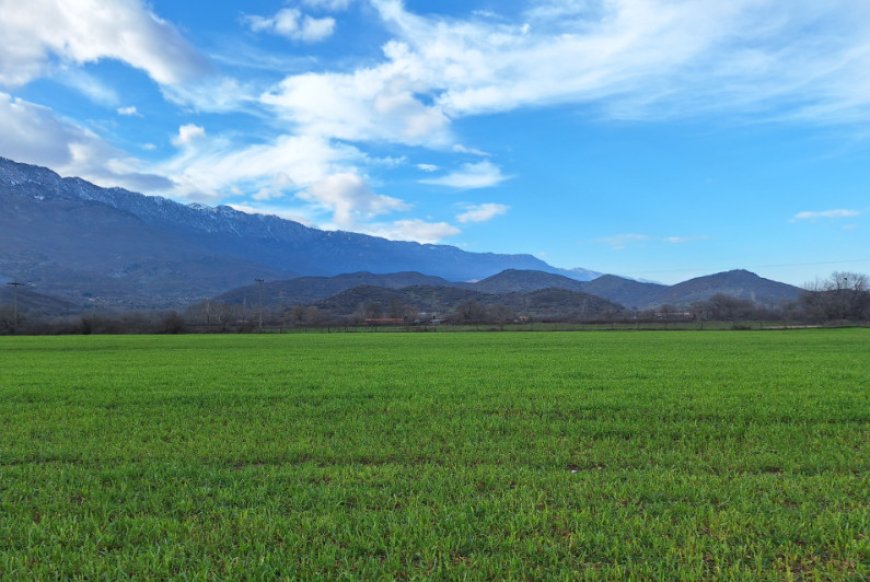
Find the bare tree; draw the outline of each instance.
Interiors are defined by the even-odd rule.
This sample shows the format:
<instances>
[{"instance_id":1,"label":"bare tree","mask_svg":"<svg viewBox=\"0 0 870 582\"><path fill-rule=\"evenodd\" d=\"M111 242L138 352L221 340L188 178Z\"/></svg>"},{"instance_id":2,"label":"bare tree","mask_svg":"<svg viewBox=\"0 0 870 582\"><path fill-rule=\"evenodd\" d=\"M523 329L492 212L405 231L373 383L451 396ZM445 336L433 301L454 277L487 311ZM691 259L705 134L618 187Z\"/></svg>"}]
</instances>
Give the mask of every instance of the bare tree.
<instances>
[{"instance_id":1,"label":"bare tree","mask_svg":"<svg viewBox=\"0 0 870 582\"><path fill-rule=\"evenodd\" d=\"M326 319L324 314L318 307L314 306L308 306L304 311L303 317L303 321L306 325L310 325L315 326L323 323Z\"/></svg>"},{"instance_id":2,"label":"bare tree","mask_svg":"<svg viewBox=\"0 0 870 582\"><path fill-rule=\"evenodd\" d=\"M806 316L812 319L821 320L860 320L870 318L870 283L866 274L851 272L834 272L828 278L810 283L805 286L806 291L801 298L800 303Z\"/></svg>"},{"instance_id":3,"label":"bare tree","mask_svg":"<svg viewBox=\"0 0 870 582\"><path fill-rule=\"evenodd\" d=\"M499 329L503 329L505 323L509 323L515 319L515 313L509 308L502 304L496 304L491 306L487 310L487 316L488 320L499 325Z\"/></svg>"},{"instance_id":4,"label":"bare tree","mask_svg":"<svg viewBox=\"0 0 870 582\"><path fill-rule=\"evenodd\" d=\"M481 305L476 301L474 299L465 301L456 307L455 312L455 316L458 323L480 323L486 321L487 313L485 307Z\"/></svg>"},{"instance_id":5,"label":"bare tree","mask_svg":"<svg viewBox=\"0 0 870 582\"><path fill-rule=\"evenodd\" d=\"M292 307L287 313L289 321L293 325L300 325L304 323L305 315L305 306L301 304L297 304Z\"/></svg>"},{"instance_id":6,"label":"bare tree","mask_svg":"<svg viewBox=\"0 0 870 582\"><path fill-rule=\"evenodd\" d=\"M373 301L365 304L362 308L362 312L365 319L379 319L383 317L383 307L378 303Z\"/></svg>"}]
</instances>

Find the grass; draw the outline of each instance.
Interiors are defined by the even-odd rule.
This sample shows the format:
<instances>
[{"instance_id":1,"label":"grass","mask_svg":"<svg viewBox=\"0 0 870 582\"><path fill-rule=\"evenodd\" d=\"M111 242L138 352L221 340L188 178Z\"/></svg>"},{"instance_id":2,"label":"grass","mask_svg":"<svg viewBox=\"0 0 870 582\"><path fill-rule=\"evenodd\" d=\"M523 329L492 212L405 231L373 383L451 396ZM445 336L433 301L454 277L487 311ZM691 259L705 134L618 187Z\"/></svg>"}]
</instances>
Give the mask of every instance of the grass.
<instances>
[{"instance_id":1,"label":"grass","mask_svg":"<svg viewBox=\"0 0 870 582\"><path fill-rule=\"evenodd\" d=\"M866 579L868 575L868 417L870 398L870 329L765 332L617 332L466 334L318 334L239 336L0 338L0 578L379 579L435 577L445 579Z\"/></svg>"}]
</instances>

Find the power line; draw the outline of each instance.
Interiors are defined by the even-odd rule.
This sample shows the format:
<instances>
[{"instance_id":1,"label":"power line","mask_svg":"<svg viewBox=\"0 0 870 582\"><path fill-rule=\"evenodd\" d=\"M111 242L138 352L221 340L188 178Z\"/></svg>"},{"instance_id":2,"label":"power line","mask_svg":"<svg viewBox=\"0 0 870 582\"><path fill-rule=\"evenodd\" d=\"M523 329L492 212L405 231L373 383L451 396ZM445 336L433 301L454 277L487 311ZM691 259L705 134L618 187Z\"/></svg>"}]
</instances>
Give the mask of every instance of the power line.
<instances>
[{"instance_id":1,"label":"power line","mask_svg":"<svg viewBox=\"0 0 870 582\"><path fill-rule=\"evenodd\" d=\"M258 287L258 327L260 332L262 332L263 322L263 284L265 280L262 278L256 278L255 281Z\"/></svg>"}]
</instances>

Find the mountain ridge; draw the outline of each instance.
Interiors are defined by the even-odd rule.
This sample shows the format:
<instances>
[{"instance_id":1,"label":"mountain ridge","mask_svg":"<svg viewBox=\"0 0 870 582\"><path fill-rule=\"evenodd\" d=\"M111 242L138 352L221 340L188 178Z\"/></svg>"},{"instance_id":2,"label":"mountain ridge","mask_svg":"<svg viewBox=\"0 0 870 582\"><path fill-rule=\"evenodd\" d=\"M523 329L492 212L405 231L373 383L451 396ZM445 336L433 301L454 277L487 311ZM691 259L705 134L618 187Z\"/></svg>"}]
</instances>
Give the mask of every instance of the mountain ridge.
<instances>
[{"instance_id":1,"label":"mountain ridge","mask_svg":"<svg viewBox=\"0 0 870 582\"><path fill-rule=\"evenodd\" d=\"M271 215L248 214L225 206L185 205L165 198L148 196L119 188L102 188L79 178L63 178L51 170L0 158L0 203L4 209L0 225L6 235L0 242L0 275L32 281L47 293L78 302L97 295L105 301L127 307L166 307L185 304L235 288L256 278L287 278L299 276L328 276L365 270L375 272L422 271L454 282L486 278L509 268L530 268L555 273L569 274L528 254L471 253L452 246L396 241L345 231L322 231ZM592 276L569 272L575 277Z\"/></svg>"},{"instance_id":2,"label":"mountain ridge","mask_svg":"<svg viewBox=\"0 0 870 582\"><path fill-rule=\"evenodd\" d=\"M247 287L256 279L265 279L264 291L276 291L300 303L309 303L362 284L398 289L412 285L446 286L499 294L525 292L554 288L589 294L634 309L647 309L666 304L685 305L722 293L770 306L798 298L802 290L740 269L699 277L671 286L600 274L582 269L558 269L528 254L469 253L453 246L397 241L342 231L322 231L274 216L244 213L227 206L186 205L161 197L148 196L119 188L102 188L79 178L64 178L51 170L0 158L0 264L0 280L20 280L32 282L39 293L78 305L98 304L123 308L164 308L188 305Z\"/></svg>"},{"instance_id":3,"label":"mountain ridge","mask_svg":"<svg viewBox=\"0 0 870 582\"><path fill-rule=\"evenodd\" d=\"M476 294L503 298L508 295L561 291L590 295L630 309L639 310L653 309L668 304L677 307L687 307L696 302L708 300L717 294L725 294L741 299L748 299L762 306L773 307L788 301L797 300L803 291L796 287L762 278L746 270L733 270L695 278L670 286L652 283L645 283L613 275L605 275L589 282L580 282L557 275L539 271L509 269L486 279L471 283L456 283L414 272L389 274L353 273L330 277L303 277L286 281L264 282L263 287L263 305L269 307L288 307L295 304L315 304L352 289L360 301L377 301L380 296L399 296L398 292L413 286L419 287L461 289L466 299L475 299ZM255 285L247 285L214 298L219 302L254 305L259 302L259 288ZM362 296L361 288L368 289L369 297Z\"/></svg>"},{"instance_id":4,"label":"mountain ridge","mask_svg":"<svg viewBox=\"0 0 870 582\"><path fill-rule=\"evenodd\" d=\"M622 312L624 308L605 299L566 289L552 288L538 289L530 292L488 293L470 288L417 285L398 289L367 286L354 287L317 302L312 305L332 315L346 317L363 312L371 305L377 305L380 312L389 316L395 316L389 311L407 306L417 311L433 314L450 315L462 310L463 304L475 304L482 308L500 307L511 313L511 317L516 315L567 320L577 320L610 316Z\"/></svg>"}]
</instances>

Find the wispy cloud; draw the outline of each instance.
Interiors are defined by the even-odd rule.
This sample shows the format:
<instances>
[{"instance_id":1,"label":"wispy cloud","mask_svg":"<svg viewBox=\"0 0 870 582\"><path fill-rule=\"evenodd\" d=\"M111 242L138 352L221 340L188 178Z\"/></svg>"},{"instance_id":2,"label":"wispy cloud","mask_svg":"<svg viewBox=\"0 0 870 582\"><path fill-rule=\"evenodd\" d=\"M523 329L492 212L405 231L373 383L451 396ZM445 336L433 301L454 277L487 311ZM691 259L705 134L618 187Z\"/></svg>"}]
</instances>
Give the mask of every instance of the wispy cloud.
<instances>
[{"instance_id":1,"label":"wispy cloud","mask_svg":"<svg viewBox=\"0 0 870 582\"><path fill-rule=\"evenodd\" d=\"M650 236L636 233L625 233L599 238L598 241L609 246L614 250L623 250L629 245L633 243L641 242L650 240Z\"/></svg>"},{"instance_id":2,"label":"wispy cloud","mask_svg":"<svg viewBox=\"0 0 870 582\"><path fill-rule=\"evenodd\" d=\"M303 4L312 8L316 9L332 11L339 11L346 10L354 0L302 0Z\"/></svg>"},{"instance_id":3,"label":"wispy cloud","mask_svg":"<svg viewBox=\"0 0 870 582\"><path fill-rule=\"evenodd\" d=\"M145 192L163 191L172 187L174 183L161 172L148 171L141 162L110 145L93 131L72 121L58 116L50 109L0 92L0 152L4 155L23 162L47 166L64 175L79 176L100 184L124 187Z\"/></svg>"},{"instance_id":4,"label":"wispy cloud","mask_svg":"<svg viewBox=\"0 0 870 582\"><path fill-rule=\"evenodd\" d=\"M710 236L701 235L696 236L667 236L662 238L663 241L670 244L685 244L693 242L709 240Z\"/></svg>"},{"instance_id":5,"label":"wispy cloud","mask_svg":"<svg viewBox=\"0 0 870 582\"><path fill-rule=\"evenodd\" d=\"M684 244L701 241L710 240L709 236L702 235L690 236L665 236L663 237L637 233L627 233L598 238L598 242L608 245L614 250L623 250L632 244L649 242L664 243L675 245Z\"/></svg>"},{"instance_id":6,"label":"wispy cloud","mask_svg":"<svg viewBox=\"0 0 870 582\"><path fill-rule=\"evenodd\" d=\"M794 223L800 221L814 221L822 219L829 219L852 218L862 215L861 211L849 209L829 209L831 210L813 211L805 211L799 212L793 216L790 222Z\"/></svg>"},{"instance_id":7,"label":"wispy cloud","mask_svg":"<svg viewBox=\"0 0 870 582\"><path fill-rule=\"evenodd\" d=\"M463 164L459 170L437 178L428 178L419 181L422 183L448 187L458 189L478 189L492 187L503 182L509 178L503 174L498 166L488 161L484 162Z\"/></svg>"},{"instance_id":8,"label":"wispy cloud","mask_svg":"<svg viewBox=\"0 0 870 582\"><path fill-rule=\"evenodd\" d=\"M251 196L252 199L258 201L264 201L278 199L284 197L287 191L296 188L296 184L290 176L284 172L280 172L272 178L271 184L262 186L256 193Z\"/></svg>"},{"instance_id":9,"label":"wispy cloud","mask_svg":"<svg viewBox=\"0 0 870 582\"><path fill-rule=\"evenodd\" d=\"M283 8L271 17L252 15L245 16L244 20L254 32L269 32L292 40L312 43L321 41L331 36L334 32L336 23L332 17L316 18L303 14L300 10L293 8Z\"/></svg>"},{"instance_id":10,"label":"wispy cloud","mask_svg":"<svg viewBox=\"0 0 870 582\"><path fill-rule=\"evenodd\" d=\"M461 223L474 223L485 222L505 213L509 210L509 206L495 203L487 203L483 204L467 206L465 212L460 214L455 218Z\"/></svg>"},{"instance_id":11,"label":"wispy cloud","mask_svg":"<svg viewBox=\"0 0 870 582\"><path fill-rule=\"evenodd\" d=\"M321 137L304 136L282 136L267 142L250 144L239 143L226 136L215 136L194 148L181 148L175 157L158 165L157 170L171 177L177 186L174 192L178 197L200 200L217 200L237 192L256 192L273 184L276 176L284 173L302 190L337 173L358 172L357 167L368 159L361 151L350 145L331 142Z\"/></svg>"},{"instance_id":12,"label":"wispy cloud","mask_svg":"<svg viewBox=\"0 0 870 582\"><path fill-rule=\"evenodd\" d=\"M466 146L461 144L454 144L451 148L452 151L456 153L465 154L482 157L488 157L491 155L489 153L480 149Z\"/></svg>"},{"instance_id":13,"label":"wispy cloud","mask_svg":"<svg viewBox=\"0 0 870 582\"><path fill-rule=\"evenodd\" d=\"M385 22L392 26L408 48L404 60L425 62L429 87L438 88L437 104L451 118L551 104L599 104L606 115L621 118L645 118L678 117L712 111L759 115L768 119L789 117L842 122L870 114L870 84L855 81L870 64L870 6L851 0L833 0L822 7L817 3L797 0L784 13L778 3L741 0L726 2L673 2L666 0L614 0L606 2L537 1L525 18L511 23L426 17L409 12L400 0L371 0Z\"/></svg>"},{"instance_id":14,"label":"wispy cloud","mask_svg":"<svg viewBox=\"0 0 870 582\"><path fill-rule=\"evenodd\" d=\"M61 72L55 74L51 77L59 83L77 91L92 101L103 106L112 107L117 105L119 101L118 93L111 87L93 75L87 73L80 69L67 67Z\"/></svg>"}]
</instances>

